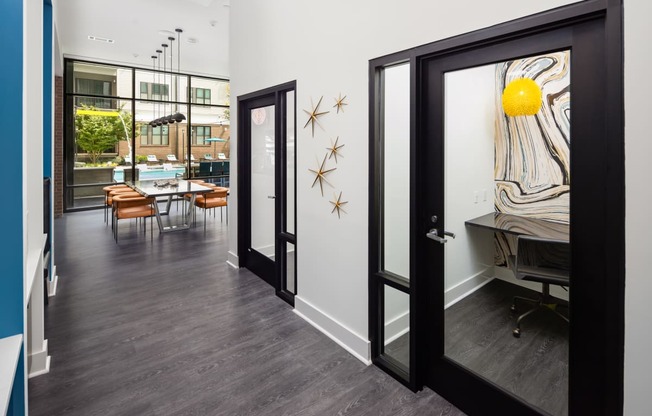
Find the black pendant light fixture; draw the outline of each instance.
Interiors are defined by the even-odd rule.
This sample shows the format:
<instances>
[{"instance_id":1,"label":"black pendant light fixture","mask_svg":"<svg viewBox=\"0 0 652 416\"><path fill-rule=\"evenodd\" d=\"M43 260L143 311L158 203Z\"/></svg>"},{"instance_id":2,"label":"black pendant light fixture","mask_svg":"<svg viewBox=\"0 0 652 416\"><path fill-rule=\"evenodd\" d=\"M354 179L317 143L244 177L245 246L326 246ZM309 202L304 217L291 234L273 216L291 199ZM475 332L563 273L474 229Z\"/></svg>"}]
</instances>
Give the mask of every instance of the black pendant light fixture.
<instances>
[{"instance_id":1,"label":"black pendant light fixture","mask_svg":"<svg viewBox=\"0 0 652 416\"><path fill-rule=\"evenodd\" d=\"M157 56L152 54L151 59L152 57L153 67L153 73L152 71L153 79L152 88L153 90L155 84L156 84L156 62ZM155 127L156 125L156 120L153 120L148 123L151 127ZM155 115L156 104L153 104L152 111L153 109L152 114Z\"/></svg>"},{"instance_id":2,"label":"black pendant light fixture","mask_svg":"<svg viewBox=\"0 0 652 416\"><path fill-rule=\"evenodd\" d=\"M173 76L174 78L173 71L173 43L175 39L175 38L171 36L167 38L170 42L170 63L171 61L170 70L170 91L168 97L171 97L172 92ZM173 117L173 115L167 115L165 118L168 124L174 124L176 120ZM175 102L177 98L175 93Z\"/></svg>"},{"instance_id":3,"label":"black pendant light fixture","mask_svg":"<svg viewBox=\"0 0 652 416\"><path fill-rule=\"evenodd\" d=\"M164 61L163 75L164 87L162 93L164 92L168 85L167 84L166 68L167 58L167 49L169 45L165 43L164 42L161 46L163 47ZM164 116L159 119L162 125L167 125L168 123L167 118L168 117ZM164 103L163 106L164 114L167 108L167 103ZM168 97L169 99L169 95L168 93ZM163 94L160 95L163 96Z\"/></svg>"},{"instance_id":4,"label":"black pendant light fixture","mask_svg":"<svg viewBox=\"0 0 652 416\"><path fill-rule=\"evenodd\" d=\"M177 58L178 60L177 71L179 75L181 73L180 66L180 52L181 36L181 32L182 34L183 30L179 28L176 28L175 31L177 32L178 48ZM186 119L185 115L179 112L177 112L171 116L175 121L180 123L182 121ZM179 76L178 74L176 84L174 84L178 86L179 80ZM178 88L176 97L178 102Z\"/></svg>"},{"instance_id":5,"label":"black pendant light fixture","mask_svg":"<svg viewBox=\"0 0 652 416\"><path fill-rule=\"evenodd\" d=\"M158 56L157 63L158 61L158 70L156 73L157 84L156 85L159 91L159 96L161 92L160 75L160 55L163 51L157 48L156 52ZM159 103L156 104L156 114L157 118L150 123L153 127L160 127L162 124L160 118L160 97L159 99ZM152 93L153 91L154 85L152 88Z\"/></svg>"},{"instance_id":6,"label":"black pendant light fixture","mask_svg":"<svg viewBox=\"0 0 652 416\"><path fill-rule=\"evenodd\" d=\"M177 32L178 48L177 61L178 59L177 74L176 82L174 79L173 60L172 47L170 50L170 84L167 83L167 50L168 46L172 45L175 40L172 36L168 37L170 44L161 44L163 50L157 49L158 59L158 70L154 69L158 78L159 100L158 109L154 115L156 118L148 124L154 127L176 123L179 123L186 119L185 115L178 111L172 114L161 116L167 112L167 103L171 96L169 90L167 98L163 104L163 111L160 113L160 103L163 99L165 88L171 88L173 82L175 86L175 101L178 101L178 86L180 75L180 36L183 30L179 28L174 30ZM160 54L163 53L163 72L161 72L160 62L161 64ZM163 83L160 82L161 73L163 76ZM157 59L156 55L151 57L153 60Z\"/></svg>"}]
</instances>

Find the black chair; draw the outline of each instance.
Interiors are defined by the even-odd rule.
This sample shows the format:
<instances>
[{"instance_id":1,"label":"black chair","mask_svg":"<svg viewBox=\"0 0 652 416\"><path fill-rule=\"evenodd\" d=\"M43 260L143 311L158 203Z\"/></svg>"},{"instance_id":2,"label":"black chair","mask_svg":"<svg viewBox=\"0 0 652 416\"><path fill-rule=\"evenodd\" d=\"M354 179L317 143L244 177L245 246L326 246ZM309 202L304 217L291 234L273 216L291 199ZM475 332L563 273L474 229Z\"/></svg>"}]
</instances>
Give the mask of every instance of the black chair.
<instances>
[{"instance_id":1,"label":"black chair","mask_svg":"<svg viewBox=\"0 0 652 416\"><path fill-rule=\"evenodd\" d=\"M198 175L201 177L207 177L211 176L211 162L200 162L199 165L199 171Z\"/></svg>"},{"instance_id":2,"label":"black chair","mask_svg":"<svg viewBox=\"0 0 652 416\"><path fill-rule=\"evenodd\" d=\"M223 171L223 162L221 161L215 161L211 162L211 176L220 176L224 174Z\"/></svg>"},{"instance_id":3,"label":"black chair","mask_svg":"<svg viewBox=\"0 0 652 416\"><path fill-rule=\"evenodd\" d=\"M566 289L570 286L570 246L568 241L550 239L532 236L520 235L517 239L517 254L508 257L508 264L518 279L542 283L542 291L538 299L532 299L516 296L510 309L514 312L518 311L516 300L524 301L532 305L531 309L520 315L517 319L513 335L518 338L521 334L520 323L526 317L541 308L553 312L567 322L569 322L568 317L562 314L557 310L558 306L568 307L568 302L550 296L550 284L558 285Z\"/></svg>"}]
</instances>

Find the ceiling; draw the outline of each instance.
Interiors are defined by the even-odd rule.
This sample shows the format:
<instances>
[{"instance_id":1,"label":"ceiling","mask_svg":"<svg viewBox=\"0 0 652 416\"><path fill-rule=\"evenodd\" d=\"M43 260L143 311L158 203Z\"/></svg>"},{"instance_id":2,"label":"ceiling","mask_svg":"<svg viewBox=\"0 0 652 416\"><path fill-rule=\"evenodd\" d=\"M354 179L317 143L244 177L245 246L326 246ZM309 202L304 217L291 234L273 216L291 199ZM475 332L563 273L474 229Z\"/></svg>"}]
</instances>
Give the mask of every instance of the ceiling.
<instances>
[{"instance_id":1,"label":"ceiling","mask_svg":"<svg viewBox=\"0 0 652 416\"><path fill-rule=\"evenodd\" d=\"M152 55L157 55L156 50L163 49L160 44L168 43L166 68L177 71L180 62L180 72L229 78L228 43L230 0L53 0L55 26L59 43L59 51L66 57L148 68L153 68ZM176 28L182 29L181 42L168 40L169 35L177 38ZM89 36L114 40L112 42L89 40Z\"/></svg>"}]
</instances>

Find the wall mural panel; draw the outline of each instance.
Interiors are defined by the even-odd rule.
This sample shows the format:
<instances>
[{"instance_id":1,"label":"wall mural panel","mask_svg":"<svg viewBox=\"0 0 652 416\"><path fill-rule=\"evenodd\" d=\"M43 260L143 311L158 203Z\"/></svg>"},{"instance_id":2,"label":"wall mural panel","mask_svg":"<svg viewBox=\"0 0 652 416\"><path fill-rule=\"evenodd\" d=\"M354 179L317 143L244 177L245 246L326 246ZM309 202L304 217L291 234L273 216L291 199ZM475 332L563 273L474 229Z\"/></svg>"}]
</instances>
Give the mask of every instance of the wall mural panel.
<instances>
[{"instance_id":1,"label":"wall mural panel","mask_svg":"<svg viewBox=\"0 0 652 416\"><path fill-rule=\"evenodd\" d=\"M534 116L509 117L501 111L497 113L495 148L495 210L500 212L564 223L569 222L570 170L570 50L515 60L496 65L496 108L502 108L501 97L505 86L514 79L523 77L533 79L543 91L543 102L540 111ZM496 265L505 265L510 248L515 248L515 242L501 233L496 233Z\"/></svg>"}]
</instances>

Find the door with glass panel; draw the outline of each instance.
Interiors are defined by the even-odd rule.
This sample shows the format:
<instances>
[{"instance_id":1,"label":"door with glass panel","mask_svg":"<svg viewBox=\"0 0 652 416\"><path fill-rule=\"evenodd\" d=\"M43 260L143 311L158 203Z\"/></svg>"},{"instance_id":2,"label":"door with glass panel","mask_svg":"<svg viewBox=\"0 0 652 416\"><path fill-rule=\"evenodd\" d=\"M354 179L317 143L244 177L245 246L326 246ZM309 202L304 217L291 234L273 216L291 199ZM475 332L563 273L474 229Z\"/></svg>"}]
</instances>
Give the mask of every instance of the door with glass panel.
<instances>
[{"instance_id":1,"label":"door with glass panel","mask_svg":"<svg viewBox=\"0 0 652 416\"><path fill-rule=\"evenodd\" d=\"M239 255L241 266L248 268L276 289L277 294L292 304L296 290L295 173L295 113L294 82L239 98L239 190Z\"/></svg>"},{"instance_id":2,"label":"door with glass panel","mask_svg":"<svg viewBox=\"0 0 652 416\"><path fill-rule=\"evenodd\" d=\"M566 415L596 414L617 414L619 396L606 386L618 387L619 348L619 297L606 288L618 286L618 274L606 273L612 239L595 231L617 219L608 217L610 202L599 190L609 185L610 163L618 164L605 149L619 146L617 126L610 135L604 86L609 85L606 72L594 69L606 67L604 51L594 46L604 35L604 22L599 19L552 28L515 39L508 37L472 47L462 44L454 51L445 41L438 53L434 45L373 60L372 119L370 174L370 336L373 362L415 391L427 386L469 414ZM468 40L477 41L475 32Z\"/></svg>"}]
</instances>

